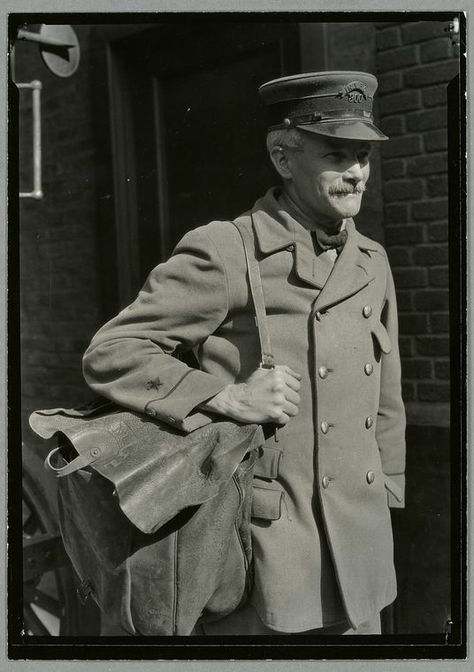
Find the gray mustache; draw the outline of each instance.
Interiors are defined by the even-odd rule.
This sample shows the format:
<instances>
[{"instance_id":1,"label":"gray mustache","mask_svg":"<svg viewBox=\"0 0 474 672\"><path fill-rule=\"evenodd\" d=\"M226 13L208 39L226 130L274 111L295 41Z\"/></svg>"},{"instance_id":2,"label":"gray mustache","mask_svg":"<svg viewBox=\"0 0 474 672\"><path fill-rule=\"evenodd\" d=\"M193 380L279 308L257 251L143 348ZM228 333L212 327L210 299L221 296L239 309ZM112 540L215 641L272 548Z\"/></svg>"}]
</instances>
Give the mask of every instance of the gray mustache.
<instances>
[{"instance_id":1,"label":"gray mustache","mask_svg":"<svg viewBox=\"0 0 474 672\"><path fill-rule=\"evenodd\" d=\"M366 191L366 187L364 183L361 182L354 186L345 184L341 184L332 186L329 190L329 194L333 195L334 194L360 194Z\"/></svg>"}]
</instances>

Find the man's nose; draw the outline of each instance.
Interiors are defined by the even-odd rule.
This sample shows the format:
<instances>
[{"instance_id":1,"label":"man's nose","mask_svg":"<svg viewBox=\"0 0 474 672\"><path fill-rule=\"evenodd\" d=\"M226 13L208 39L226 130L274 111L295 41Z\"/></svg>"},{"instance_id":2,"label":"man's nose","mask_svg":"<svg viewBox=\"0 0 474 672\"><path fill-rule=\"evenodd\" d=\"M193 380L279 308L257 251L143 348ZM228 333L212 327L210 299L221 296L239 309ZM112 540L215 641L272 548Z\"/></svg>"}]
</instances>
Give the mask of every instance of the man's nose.
<instances>
[{"instance_id":1,"label":"man's nose","mask_svg":"<svg viewBox=\"0 0 474 672\"><path fill-rule=\"evenodd\" d=\"M363 175L362 166L357 158L345 171L344 175L347 179L357 183L363 180Z\"/></svg>"}]
</instances>

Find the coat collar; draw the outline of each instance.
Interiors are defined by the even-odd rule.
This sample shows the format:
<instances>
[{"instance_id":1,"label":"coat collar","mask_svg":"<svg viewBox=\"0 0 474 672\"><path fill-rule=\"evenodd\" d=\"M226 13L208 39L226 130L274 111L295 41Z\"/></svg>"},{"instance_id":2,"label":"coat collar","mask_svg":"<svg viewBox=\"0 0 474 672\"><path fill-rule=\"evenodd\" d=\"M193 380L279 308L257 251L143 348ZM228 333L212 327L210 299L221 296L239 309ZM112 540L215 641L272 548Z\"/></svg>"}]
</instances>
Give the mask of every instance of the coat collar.
<instances>
[{"instance_id":1,"label":"coat collar","mask_svg":"<svg viewBox=\"0 0 474 672\"><path fill-rule=\"evenodd\" d=\"M251 213L258 248L263 255L269 255L293 245L295 250L295 271L300 280L322 290L316 299L315 310L321 310L358 292L373 279L370 261L370 252L378 249L378 245L358 232L352 219L345 220L345 225L348 232L348 238L343 250L334 266L328 263L325 254L316 259L310 232L281 207L277 200L279 188L274 187L255 203Z\"/></svg>"},{"instance_id":2,"label":"coat collar","mask_svg":"<svg viewBox=\"0 0 474 672\"><path fill-rule=\"evenodd\" d=\"M296 232L297 228L302 228L280 205L277 200L279 190L277 187L273 187L261 198L257 200L251 212L254 229L259 248L263 255L271 254L287 247L291 244L296 242Z\"/></svg>"}]
</instances>

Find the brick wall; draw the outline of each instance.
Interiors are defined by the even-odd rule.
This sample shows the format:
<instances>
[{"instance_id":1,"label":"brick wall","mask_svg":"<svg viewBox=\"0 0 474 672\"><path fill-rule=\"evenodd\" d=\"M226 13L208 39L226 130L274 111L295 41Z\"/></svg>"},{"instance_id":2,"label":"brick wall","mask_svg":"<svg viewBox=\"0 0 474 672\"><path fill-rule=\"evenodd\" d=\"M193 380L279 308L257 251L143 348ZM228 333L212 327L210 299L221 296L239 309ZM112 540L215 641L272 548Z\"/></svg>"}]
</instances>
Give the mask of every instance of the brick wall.
<instances>
[{"instance_id":1,"label":"brick wall","mask_svg":"<svg viewBox=\"0 0 474 672\"><path fill-rule=\"evenodd\" d=\"M29 446L36 442L26 423L29 412L37 408L72 405L92 396L81 376L81 358L88 341L100 322L101 290L100 278L101 262L98 255L97 234L98 225L96 176L98 168L94 131L90 82L94 45L90 39L90 29L86 26L76 28L81 47L81 63L76 73L68 79L56 78L43 65L36 44L18 43L15 55L15 81L24 83L38 78L42 83L43 200L20 199L20 214L21 348L22 352L21 373L24 437ZM20 136L19 157L21 190L30 191L32 187L32 152L31 95L26 91L21 91L19 101ZM36 31L38 26L30 26L30 30Z\"/></svg>"},{"instance_id":2,"label":"brick wall","mask_svg":"<svg viewBox=\"0 0 474 672\"><path fill-rule=\"evenodd\" d=\"M445 31L446 22L432 21L376 24L376 64L379 81L379 115L381 127L392 139L382 147L382 171L384 190L385 243L392 266L398 294L404 393L409 419L444 424L448 422L449 382L449 359L448 212L447 111L446 93L447 83L458 73L458 58Z\"/></svg>"}]
</instances>

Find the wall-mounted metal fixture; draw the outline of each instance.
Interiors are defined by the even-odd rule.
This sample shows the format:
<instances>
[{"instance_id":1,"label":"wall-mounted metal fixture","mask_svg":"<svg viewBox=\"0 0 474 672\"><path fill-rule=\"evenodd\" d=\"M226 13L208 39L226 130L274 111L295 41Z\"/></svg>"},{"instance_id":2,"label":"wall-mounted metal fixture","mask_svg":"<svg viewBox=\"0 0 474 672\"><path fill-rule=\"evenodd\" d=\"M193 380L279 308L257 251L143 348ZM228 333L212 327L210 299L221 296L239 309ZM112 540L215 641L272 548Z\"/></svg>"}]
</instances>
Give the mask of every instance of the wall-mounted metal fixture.
<instances>
[{"instance_id":1,"label":"wall-mounted metal fixture","mask_svg":"<svg viewBox=\"0 0 474 672\"><path fill-rule=\"evenodd\" d=\"M452 21L450 21L447 28L445 28L445 32L447 32L449 36L452 46L456 48L460 46L460 21L458 17L454 17Z\"/></svg>"},{"instance_id":2,"label":"wall-mounted metal fixture","mask_svg":"<svg viewBox=\"0 0 474 672\"><path fill-rule=\"evenodd\" d=\"M47 68L55 75L63 78L71 76L78 68L80 57L80 49L77 37L71 26L65 25L41 25L38 33L29 31L22 28L18 30L17 41L25 41L38 43L42 59ZM41 199L43 195L42 187L41 110L41 95L42 83L38 80L34 80L28 83L15 82L16 86L20 89L31 89L32 93L33 127L33 189L29 192L20 192L19 197ZM14 81L14 46L11 51L11 76Z\"/></svg>"},{"instance_id":3,"label":"wall-mounted metal fixture","mask_svg":"<svg viewBox=\"0 0 474 672\"><path fill-rule=\"evenodd\" d=\"M71 26L65 25L41 25L39 33L32 32L22 29L18 31L17 39L26 41L35 42L39 44L40 53L44 63L52 73L59 77L69 77L76 71L79 64L80 56L79 42L75 33Z\"/></svg>"},{"instance_id":4,"label":"wall-mounted metal fixture","mask_svg":"<svg viewBox=\"0 0 474 672\"><path fill-rule=\"evenodd\" d=\"M38 80L34 80L29 83L18 83L16 84L19 89L32 89L33 132L33 190L30 192L20 192L20 198L31 198L40 199L43 197L42 186L42 172L41 149L41 95L42 83Z\"/></svg>"}]
</instances>

